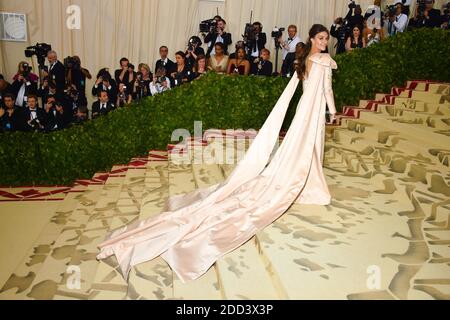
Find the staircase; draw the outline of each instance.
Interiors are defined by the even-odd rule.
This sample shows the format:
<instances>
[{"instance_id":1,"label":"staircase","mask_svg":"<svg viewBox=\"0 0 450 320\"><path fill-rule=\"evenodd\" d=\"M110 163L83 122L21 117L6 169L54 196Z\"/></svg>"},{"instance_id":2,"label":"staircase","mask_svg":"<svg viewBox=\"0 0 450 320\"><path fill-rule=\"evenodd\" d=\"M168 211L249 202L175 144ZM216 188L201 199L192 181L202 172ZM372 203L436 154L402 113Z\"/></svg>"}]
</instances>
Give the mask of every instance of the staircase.
<instances>
[{"instance_id":1,"label":"staircase","mask_svg":"<svg viewBox=\"0 0 450 320\"><path fill-rule=\"evenodd\" d=\"M169 144L167 151L151 151L147 158L134 159L127 165L114 167L110 173L97 174L90 181L78 181L61 202L54 216L23 260L0 291L0 299L208 299L423 299L450 299L450 84L424 81L409 81L405 88L393 88L390 94L378 94L374 100L361 101L359 106L347 106L338 117L338 125L327 127L324 170L333 200L330 206L293 205L288 212L241 247L222 258L201 279L183 284L160 257L132 268L128 283L124 281L113 258L99 262L95 258L98 252L97 246L111 230L139 219L146 219L160 214L167 197L222 182L232 171L238 159L247 149L253 135L243 132L231 134L221 130L209 130L202 141L191 140L181 149ZM216 147L221 147L229 164L215 164Z\"/></svg>"}]
</instances>

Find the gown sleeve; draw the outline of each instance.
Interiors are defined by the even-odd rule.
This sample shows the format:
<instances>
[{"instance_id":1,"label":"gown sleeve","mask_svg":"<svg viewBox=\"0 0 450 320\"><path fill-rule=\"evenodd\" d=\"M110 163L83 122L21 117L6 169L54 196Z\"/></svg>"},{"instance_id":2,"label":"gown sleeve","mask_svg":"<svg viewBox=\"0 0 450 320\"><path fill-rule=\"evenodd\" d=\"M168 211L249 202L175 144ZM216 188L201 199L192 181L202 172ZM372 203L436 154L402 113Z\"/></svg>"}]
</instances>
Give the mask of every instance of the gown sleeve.
<instances>
[{"instance_id":1,"label":"gown sleeve","mask_svg":"<svg viewBox=\"0 0 450 320\"><path fill-rule=\"evenodd\" d=\"M325 76L324 83L324 92L329 111L332 114L336 114L336 110L334 98L334 95L332 87L332 68L330 67L326 67L325 69L324 78Z\"/></svg>"}]
</instances>

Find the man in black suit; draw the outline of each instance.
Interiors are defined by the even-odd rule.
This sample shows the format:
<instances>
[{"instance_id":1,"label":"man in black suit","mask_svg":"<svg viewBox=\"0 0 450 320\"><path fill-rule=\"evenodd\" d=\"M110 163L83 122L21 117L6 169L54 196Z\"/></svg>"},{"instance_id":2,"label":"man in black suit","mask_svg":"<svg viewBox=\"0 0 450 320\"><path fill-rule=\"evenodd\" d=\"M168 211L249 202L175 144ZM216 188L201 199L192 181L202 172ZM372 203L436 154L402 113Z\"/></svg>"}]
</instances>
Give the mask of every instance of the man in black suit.
<instances>
[{"instance_id":1,"label":"man in black suit","mask_svg":"<svg viewBox=\"0 0 450 320\"><path fill-rule=\"evenodd\" d=\"M32 79L30 75L30 70L28 64L24 62L23 67L24 68L17 76L12 84L10 89L11 93L13 93L16 98L16 106L21 107L26 107L27 97L30 95L37 95L37 82Z\"/></svg>"},{"instance_id":2,"label":"man in black suit","mask_svg":"<svg viewBox=\"0 0 450 320\"><path fill-rule=\"evenodd\" d=\"M0 74L0 107L4 106L4 97L7 93L11 93L10 89L10 84L6 81L4 79L3 75Z\"/></svg>"},{"instance_id":3,"label":"man in black suit","mask_svg":"<svg viewBox=\"0 0 450 320\"><path fill-rule=\"evenodd\" d=\"M270 60L270 51L265 48L261 50L261 52L260 57L254 60L251 66L251 74L261 76L271 76L273 71L273 65L271 61Z\"/></svg>"},{"instance_id":4,"label":"man in black suit","mask_svg":"<svg viewBox=\"0 0 450 320\"><path fill-rule=\"evenodd\" d=\"M108 114L110 112L115 109L115 105L110 102L108 95L106 91L100 91L98 97L98 101L94 102L93 106L92 107L92 119Z\"/></svg>"},{"instance_id":5,"label":"man in black suit","mask_svg":"<svg viewBox=\"0 0 450 320\"><path fill-rule=\"evenodd\" d=\"M23 131L43 131L45 127L44 128L46 117L44 110L40 108L38 108L37 103L37 96L33 95L28 96L27 107L23 110L21 123L21 127Z\"/></svg>"},{"instance_id":6,"label":"man in black suit","mask_svg":"<svg viewBox=\"0 0 450 320\"><path fill-rule=\"evenodd\" d=\"M215 45L217 42L221 42L224 44L224 48L225 54L229 55L228 54L228 47L232 42L232 37L230 33L225 32L226 23L225 20L221 19L217 21L217 28L211 32L206 35L205 39L205 43L209 43L209 47L206 56L208 57L215 54Z\"/></svg>"},{"instance_id":7,"label":"man in black suit","mask_svg":"<svg viewBox=\"0 0 450 320\"><path fill-rule=\"evenodd\" d=\"M20 130L20 124L21 126L20 119L21 121L20 115L20 111L15 105L15 99L13 95L8 93L3 96L5 107L6 108L0 107L0 132L11 132L15 131Z\"/></svg>"},{"instance_id":8,"label":"man in black suit","mask_svg":"<svg viewBox=\"0 0 450 320\"><path fill-rule=\"evenodd\" d=\"M248 55L250 55L253 59L258 58L261 54L261 50L265 48L265 44L267 43L267 38L266 33L262 32L262 25L260 22L256 22L252 24L254 29L254 34L251 40L249 40L247 45L248 49Z\"/></svg>"},{"instance_id":9,"label":"man in black suit","mask_svg":"<svg viewBox=\"0 0 450 320\"><path fill-rule=\"evenodd\" d=\"M169 75L173 72L176 71L176 63L171 60L168 57L169 50L167 46L161 46L159 50L160 56L161 57L156 63L155 68L155 72L163 68L166 70L166 74Z\"/></svg>"},{"instance_id":10,"label":"man in black suit","mask_svg":"<svg viewBox=\"0 0 450 320\"><path fill-rule=\"evenodd\" d=\"M72 119L72 113L71 115L70 105L67 104L67 101L62 100L58 100L52 95L48 97L47 102L44 107L45 112L46 116L45 121L45 131L49 132L59 130L65 129L69 124Z\"/></svg>"},{"instance_id":11,"label":"man in black suit","mask_svg":"<svg viewBox=\"0 0 450 320\"><path fill-rule=\"evenodd\" d=\"M112 79L111 75L108 70L107 68L102 68L97 75L97 79L92 89L92 95L95 96L99 96L100 91L104 91L107 92L110 101L115 101L117 97L118 91L117 85L114 79Z\"/></svg>"},{"instance_id":12,"label":"man in black suit","mask_svg":"<svg viewBox=\"0 0 450 320\"><path fill-rule=\"evenodd\" d=\"M297 56L301 54L302 50L304 50L305 46L306 45L302 42L298 42L296 46L296 51L291 53L288 53L282 65L281 72L283 77L289 77L293 76L296 70L295 69L295 61Z\"/></svg>"},{"instance_id":13,"label":"man in black suit","mask_svg":"<svg viewBox=\"0 0 450 320\"><path fill-rule=\"evenodd\" d=\"M65 89L66 81L66 70L64 66L57 58L57 53L54 51L49 51L47 55L47 59L49 63L48 72L44 71L44 77L46 77L55 82L58 93L63 93Z\"/></svg>"}]
</instances>

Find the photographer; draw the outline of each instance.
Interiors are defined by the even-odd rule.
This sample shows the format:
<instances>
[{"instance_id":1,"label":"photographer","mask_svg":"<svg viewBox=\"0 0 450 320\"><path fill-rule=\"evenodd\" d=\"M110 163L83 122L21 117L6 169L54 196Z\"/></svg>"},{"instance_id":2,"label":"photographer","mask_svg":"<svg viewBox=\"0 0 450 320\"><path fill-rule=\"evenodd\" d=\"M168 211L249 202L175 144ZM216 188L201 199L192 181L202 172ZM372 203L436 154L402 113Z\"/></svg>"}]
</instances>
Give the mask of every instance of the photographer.
<instances>
[{"instance_id":1,"label":"photographer","mask_svg":"<svg viewBox=\"0 0 450 320\"><path fill-rule=\"evenodd\" d=\"M131 92L131 89L136 78L136 72L134 71L135 67L131 64L127 58L122 58L120 61L120 69L115 70L115 80L117 85L120 85L122 83L127 87L129 92Z\"/></svg>"},{"instance_id":2,"label":"photographer","mask_svg":"<svg viewBox=\"0 0 450 320\"><path fill-rule=\"evenodd\" d=\"M108 68L102 68L97 75L97 79L92 89L92 95L94 96L98 96L99 92L104 91L108 94L110 101L115 101L115 100L117 96L117 88L116 83L112 78Z\"/></svg>"},{"instance_id":3,"label":"photographer","mask_svg":"<svg viewBox=\"0 0 450 320\"><path fill-rule=\"evenodd\" d=\"M418 0L418 1L414 17L410 19L410 28L422 28L424 27L429 28L440 28L442 20L439 9L434 9L434 0Z\"/></svg>"},{"instance_id":4,"label":"photographer","mask_svg":"<svg viewBox=\"0 0 450 320\"><path fill-rule=\"evenodd\" d=\"M338 17L334 22L330 29L330 35L336 38L337 39L336 48L336 54L340 54L346 52L346 51L345 47L347 38L349 35L349 30L348 21L344 21L342 17Z\"/></svg>"},{"instance_id":5,"label":"photographer","mask_svg":"<svg viewBox=\"0 0 450 320\"><path fill-rule=\"evenodd\" d=\"M47 53L47 58L49 65L47 69L48 71L43 70L43 78L47 77L51 80L55 82L57 90L60 94L64 91L66 83L66 70L64 66L61 62L57 60L57 53L52 50Z\"/></svg>"},{"instance_id":6,"label":"photographer","mask_svg":"<svg viewBox=\"0 0 450 320\"><path fill-rule=\"evenodd\" d=\"M13 94L8 93L3 96L5 107L0 107L0 132L12 132L20 130L20 113L19 109L15 105L15 100Z\"/></svg>"},{"instance_id":7,"label":"photographer","mask_svg":"<svg viewBox=\"0 0 450 320\"><path fill-rule=\"evenodd\" d=\"M10 84L6 81L4 79L3 75L0 74L0 107L4 107L4 99L5 95L11 92L10 88Z\"/></svg>"},{"instance_id":8,"label":"photographer","mask_svg":"<svg viewBox=\"0 0 450 320\"><path fill-rule=\"evenodd\" d=\"M92 104L92 119L95 119L101 116L103 116L115 109L115 106L110 102L108 94L106 91L100 91L98 94L98 100Z\"/></svg>"},{"instance_id":9,"label":"photographer","mask_svg":"<svg viewBox=\"0 0 450 320\"><path fill-rule=\"evenodd\" d=\"M194 36L189 39L189 43L187 49L185 53L186 57L186 62L191 70L192 69L193 69L196 60L199 55L205 55L205 50L201 47L202 43L202 42L200 38L196 36Z\"/></svg>"},{"instance_id":10,"label":"photographer","mask_svg":"<svg viewBox=\"0 0 450 320\"><path fill-rule=\"evenodd\" d=\"M81 94L77 89L75 85L71 84L73 85L69 85L65 91L65 96L61 98L56 98L56 99L64 104L67 114L67 121L70 122L76 114L78 111L79 106L88 104L86 97Z\"/></svg>"},{"instance_id":11,"label":"photographer","mask_svg":"<svg viewBox=\"0 0 450 320\"><path fill-rule=\"evenodd\" d=\"M360 5L356 5L354 1L350 1L352 2L349 5L349 11L346 17L345 16L345 20L348 20L349 25L349 29L352 30L355 26L359 26L360 30L362 30L364 26L364 18L362 14L362 10Z\"/></svg>"},{"instance_id":12,"label":"photographer","mask_svg":"<svg viewBox=\"0 0 450 320\"><path fill-rule=\"evenodd\" d=\"M134 100L140 100L145 97L151 96L150 87L150 83L152 82L153 76L150 70L150 67L146 64L142 63L138 65L139 71L137 74L136 79L133 86L133 96Z\"/></svg>"},{"instance_id":13,"label":"photographer","mask_svg":"<svg viewBox=\"0 0 450 320\"><path fill-rule=\"evenodd\" d=\"M270 60L270 52L269 50L264 48L265 49L261 49L261 52L260 57L254 60L251 66L251 73L252 75L263 76L271 76L273 71L273 65L271 61Z\"/></svg>"},{"instance_id":14,"label":"photographer","mask_svg":"<svg viewBox=\"0 0 450 320\"><path fill-rule=\"evenodd\" d=\"M64 65L67 71L66 77L66 81L67 85L74 85L76 89L79 93L81 97L86 97L86 79L93 79L89 71L81 66L81 60L77 55L72 57L67 57L64 61Z\"/></svg>"},{"instance_id":15,"label":"photographer","mask_svg":"<svg viewBox=\"0 0 450 320\"><path fill-rule=\"evenodd\" d=\"M260 57L260 54L263 48L264 49L267 42L267 38L266 33L262 32L263 27L261 23L260 22L257 22L253 23L253 33L248 41L247 45L249 49L249 53L251 57L256 58Z\"/></svg>"},{"instance_id":16,"label":"photographer","mask_svg":"<svg viewBox=\"0 0 450 320\"><path fill-rule=\"evenodd\" d=\"M120 83L119 85L119 89L117 98L116 103L117 108L120 108L126 106L124 105L129 105L132 101L132 96L129 92L129 90L125 84L124 83Z\"/></svg>"},{"instance_id":17,"label":"photographer","mask_svg":"<svg viewBox=\"0 0 450 320\"><path fill-rule=\"evenodd\" d=\"M296 45L300 42L302 42L302 41L298 35L297 37L297 26L291 24L288 28L288 38L284 41L281 36L278 40L278 41L281 47L283 48L282 53L282 58L283 62L285 60L288 53L292 53L295 52Z\"/></svg>"},{"instance_id":18,"label":"photographer","mask_svg":"<svg viewBox=\"0 0 450 320\"><path fill-rule=\"evenodd\" d=\"M38 76L31 72L32 69L27 62L21 61L18 66L18 70L17 74L13 78L13 82L11 86L11 91L16 97L16 106L21 107L25 107L27 103L27 97L30 95L36 95L37 93Z\"/></svg>"},{"instance_id":19,"label":"photographer","mask_svg":"<svg viewBox=\"0 0 450 320\"><path fill-rule=\"evenodd\" d=\"M85 122L88 121L88 109L86 105L80 105L78 108L77 112L74 117L72 123L73 125L77 125Z\"/></svg>"},{"instance_id":20,"label":"photographer","mask_svg":"<svg viewBox=\"0 0 450 320\"><path fill-rule=\"evenodd\" d=\"M205 42L210 44L209 45L208 50L206 56L208 57L215 54L215 44L219 42L224 44L224 50L225 54L228 54L228 47L232 42L232 38L231 34L226 32L226 30L225 32L226 24L225 20L221 19L217 21L217 25L215 29L208 33L205 38Z\"/></svg>"},{"instance_id":21,"label":"photographer","mask_svg":"<svg viewBox=\"0 0 450 320\"><path fill-rule=\"evenodd\" d=\"M150 84L150 90L152 95L154 95L167 91L171 89L170 84L170 80L166 75L166 70L163 68L159 68L153 77L153 81Z\"/></svg>"},{"instance_id":22,"label":"photographer","mask_svg":"<svg viewBox=\"0 0 450 320\"><path fill-rule=\"evenodd\" d=\"M391 37L392 36L400 32L404 32L408 23L408 19L406 15L403 13L403 4L399 2L395 4L395 6L387 13L388 15L388 33ZM395 9L395 14L394 12Z\"/></svg>"},{"instance_id":23,"label":"photographer","mask_svg":"<svg viewBox=\"0 0 450 320\"><path fill-rule=\"evenodd\" d=\"M45 113L45 121L44 128L46 132L61 130L67 127L68 123L68 118L72 119L72 117L62 102L56 100L54 96L49 96L46 103L44 107Z\"/></svg>"},{"instance_id":24,"label":"photographer","mask_svg":"<svg viewBox=\"0 0 450 320\"><path fill-rule=\"evenodd\" d=\"M163 68L165 69L167 74L171 74L176 68L176 63L171 60L168 57L169 50L167 46L161 46L159 50L160 55L160 59L156 62L154 71L155 70L160 70L158 69Z\"/></svg>"},{"instance_id":25,"label":"photographer","mask_svg":"<svg viewBox=\"0 0 450 320\"><path fill-rule=\"evenodd\" d=\"M294 75L296 68L295 70L295 65L297 57L301 56L302 53L306 45L302 42L299 42L296 46L296 52L292 53L289 53L286 57L285 61L283 63L281 72L282 76L291 78L290 77Z\"/></svg>"},{"instance_id":26,"label":"photographer","mask_svg":"<svg viewBox=\"0 0 450 320\"><path fill-rule=\"evenodd\" d=\"M33 95L28 96L27 106L22 113L22 118L20 127L21 127L23 131L29 132L34 131L43 131L46 117L44 110L42 108L38 108L37 103L37 96Z\"/></svg>"},{"instance_id":27,"label":"photographer","mask_svg":"<svg viewBox=\"0 0 450 320\"><path fill-rule=\"evenodd\" d=\"M360 27L357 25L355 25L352 31L352 36L348 37L346 44L346 52L350 52L358 48L364 48L366 47L366 43L364 38L363 37Z\"/></svg>"}]
</instances>

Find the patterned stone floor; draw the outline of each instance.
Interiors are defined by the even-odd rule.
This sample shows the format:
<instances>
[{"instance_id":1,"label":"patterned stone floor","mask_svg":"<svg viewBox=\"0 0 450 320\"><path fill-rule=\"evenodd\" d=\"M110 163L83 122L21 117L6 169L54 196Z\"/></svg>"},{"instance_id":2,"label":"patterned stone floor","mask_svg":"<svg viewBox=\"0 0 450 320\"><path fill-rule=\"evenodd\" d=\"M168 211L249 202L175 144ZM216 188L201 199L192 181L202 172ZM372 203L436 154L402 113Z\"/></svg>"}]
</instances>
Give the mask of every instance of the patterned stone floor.
<instances>
[{"instance_id":1,"label":"patterned stone floor","mask_svg":"<svg viewBox=\"0 0 450 320\"><path fill-rule=\"evenodd\" d=\"M170 145L168 151L151 151L148 158L135 159L126 166L117 166L109 173L98 174L91 181L80 181L72 188L39 189L2 189L9 206L16 197L30 197L39 208L40 200L58 203L52 217L39 233L30 234L32 245L14 270L0 285L0 299L311 299L450 299L450 84L409 82L405 88L393 88L391 94L379 94L373 101L362 101L358 107L346 107L340 118L340 126L327 126L325 173L333 198L330 206L293 205L283 216L244 245L220 260L200 279L183 285L161 258L139 265L132 270L129 281L124 281L113 259L96 262L97 246L109 231L135 220L157 215L161 212L166 198L223 181L232 171L238 158L243 155L251 141L236 140L219 130L209 130L206 141L189 143L180 154ZM219 156L231 160L228 165L215 163ZM0 217L9 214L0 202ZM50 200L62 195L63 200Z\"/></svg>"}]
</instances>

